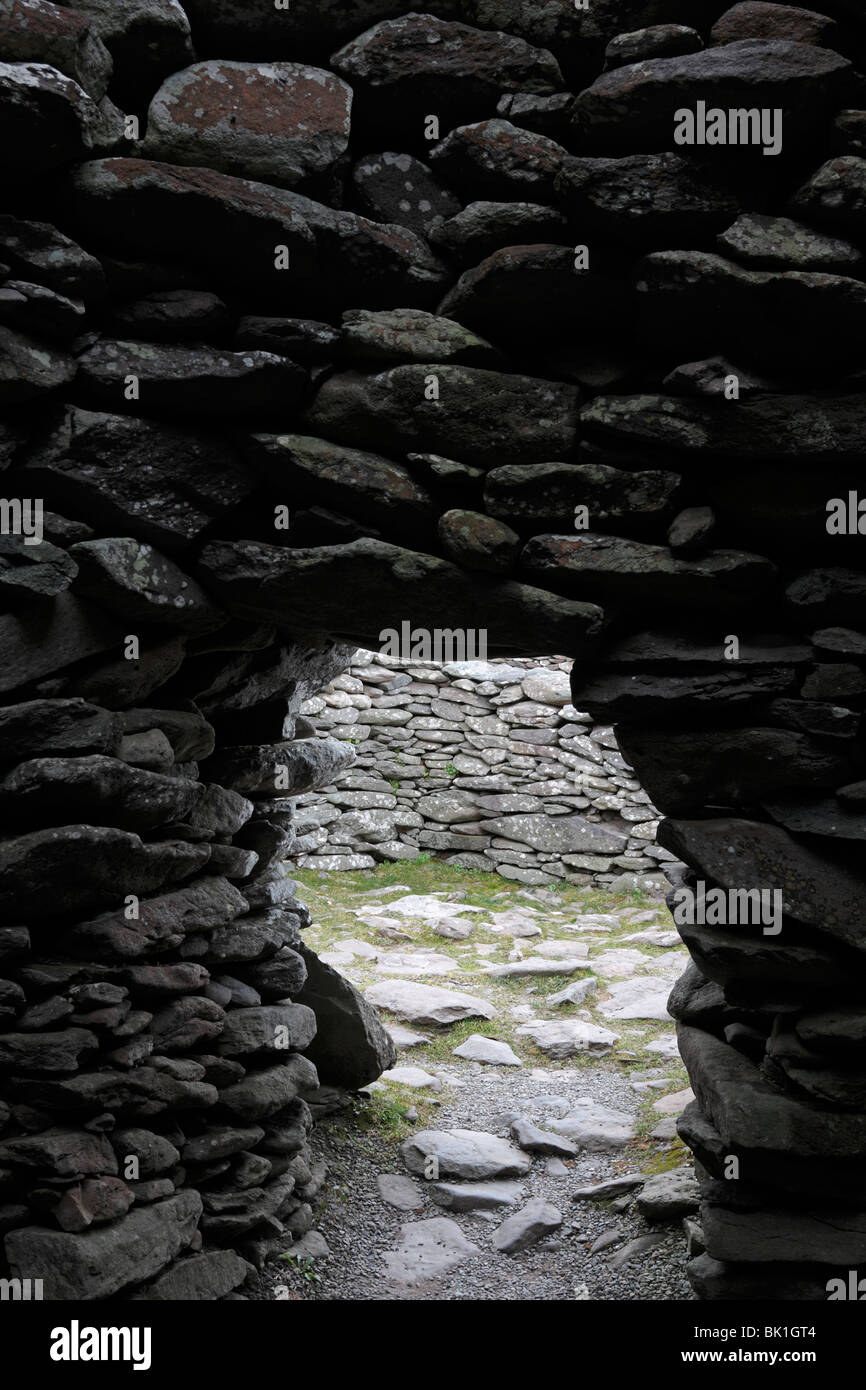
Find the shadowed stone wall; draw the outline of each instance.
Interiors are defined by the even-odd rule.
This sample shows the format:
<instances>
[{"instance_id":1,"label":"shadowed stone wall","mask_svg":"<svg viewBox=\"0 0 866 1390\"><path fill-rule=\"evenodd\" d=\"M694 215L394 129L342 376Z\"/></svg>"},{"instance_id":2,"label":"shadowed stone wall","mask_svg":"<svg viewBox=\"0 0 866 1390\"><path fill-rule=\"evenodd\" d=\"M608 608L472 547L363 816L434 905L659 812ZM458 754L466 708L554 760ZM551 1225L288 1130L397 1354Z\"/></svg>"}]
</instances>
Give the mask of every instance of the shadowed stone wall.
<instances>
[{"instance_id":1,"label":"shadowed stone wall","mask_svg":"<svg viewBox=\"0 0 866 1390\"><path fill-rule=\"evenodd\" d=\"M306 912L278 865L292 852L294 797L330 783L353 762L352 746L296 726L299 707L387 627L487 630L491 656L560 651L573 659L572 702L615 730L624 756L665 818L658 839L706 889L778 891L781 931L728 914L680 925L694 962L671 996L696 1099L680 1124L699 1161L707 1251L689 1269L700 1296L825 1298L828 1279L866 1271L866 1051L863 532L864 115L862 10L856 0L825 0L829 18L768 4L638 0L440 0L420 16L393 0L299 0L287 9L235 0L13 1L0 16L2 528L0 539L0 795L5 813L0 858L0 1225L9 1273L44 1280L46 1297L232 1297L256 1264L304 1230L321 1176L309 1168L305 1134L333 1084L362 1085L394 1058L376 1019L301 944ZM675 141L679 113L710 108L781 119L782 148Z\"/></svg>"}]
</instances>

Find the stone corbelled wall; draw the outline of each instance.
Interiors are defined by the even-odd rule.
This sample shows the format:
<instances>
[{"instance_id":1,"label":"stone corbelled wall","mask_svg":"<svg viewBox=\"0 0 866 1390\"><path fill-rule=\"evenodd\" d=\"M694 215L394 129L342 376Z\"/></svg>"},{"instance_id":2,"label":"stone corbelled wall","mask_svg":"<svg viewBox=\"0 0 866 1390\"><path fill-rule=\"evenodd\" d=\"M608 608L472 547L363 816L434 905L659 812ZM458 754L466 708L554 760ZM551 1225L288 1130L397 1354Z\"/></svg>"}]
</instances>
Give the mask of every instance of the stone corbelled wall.
<instances>
[{"instance_id":1,"label":"stone corbelled wall","mask_svg":"<svg viewBox=\"0 0 866 1390\"><path fill-rule=\"evenodd\" d=\"M278 865L291 853L295 796L332 784L354 749L296 722L300 706L388 628L488 630L491 656L560 651L573 659L572 703L615 730L623 755L663 816L658 842L689 865L685 886L777 890L785 904L780 933L728 919L681 926L694 963L671 997L696 1097L680 1124L699 1160L707 1250L689 1269L700 1296L826 1298L828 1279L866 1271L864 922L866 579L859 495L864 447L864 22L860 0L823 0L820 15L782 5L693 0L437 0L421 15L392 0L299 0L287 7L234 0L13 0L0 17L0 287L1 649L0 1210L5 1264L15 1277L44 1279L46 1296L236 1297L249 1267L303 1230L318 1181L306 1160L306 1128L335 1085L363 1085L394 1057L373 1015L298 939L306 914ZM679 111L781 113L782 150L675 141Z\"/></svg>"},{"instance_id":2,"label":"stone corbelled wall","mask_svg":"<svg viewBox=\"0 0 866 1390\"><path fill-rule=\"evenodd\" d=\"M555 658L423 663L358 650L349 669L300 707L319 733L355 743L356 763L319 792L296 797L294 866L317 870L353 870L431 852L455 866L489 871L527 885L569 881L664 894L669 884L657 867L675 857L654 842L659 816L620 753L611 727L594 726L590 715L571 705L570 661Z\"/></svg>"}]
</instances>

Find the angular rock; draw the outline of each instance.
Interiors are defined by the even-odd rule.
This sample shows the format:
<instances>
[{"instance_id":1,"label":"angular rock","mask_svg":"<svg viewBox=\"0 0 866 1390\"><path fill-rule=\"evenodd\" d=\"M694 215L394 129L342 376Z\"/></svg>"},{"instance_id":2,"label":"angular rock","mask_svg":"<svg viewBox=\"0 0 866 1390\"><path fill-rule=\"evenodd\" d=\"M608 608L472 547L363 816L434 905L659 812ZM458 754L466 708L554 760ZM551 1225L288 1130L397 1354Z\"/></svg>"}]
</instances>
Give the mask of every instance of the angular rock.
<instances>
[{"instance_id":1,"label":"angular rock","mask_svg":"<svg viewBox=\"0 0 866 1390\"><path fill-rule=\"evenodd\" d=\"M79 216L90 229L98 226L100 237L149 254L156 252L209 267L218 276L225 275L224 247L229 242L235 249L233 267L248 290L269 295L271 303L297 313L299 300L316 298L317 308L330 298L344 307L355 303L367 308L417 304L433 300L442 287L443 271L423 241L407 229L369 221L350 212L334 211L300 194L218 172L139 160L108 159L80 166L74 178L74 195ZM274 247L288 247L288 271L276 268Z\"/></svg>"},{"instance_id":2,"label":"angular rock","mask_svg":"<svg viewBox=\"0 0 866 1390\"><path fill-rule=\"evenodd\" d=\"M341 446L315 437L297 434L277 435L252 435L248 448L248 456L256 470L275 486L291 489L293 496L329 507L381 529L402 540L409 536L429 532L433 524L433 503L425 489L415 481L405 467L379 455Z\"/></svg>"},{"instance_id":3,"label":"angular rock","mask_svg":"<svg viewBox=\"0 0 866 1390\"><path fill-rule=\"evenodd\" d=\"M494 1247L506 1254L515 1254L527 1248L560 1227L562 1223L562 1215L558 1208L547 1202L543 1198L537 1197L532 1199L518 1212L508 1217L494 1233L492 1238Z\"/></svg>"},{"instance_id":4,"label":"angular rock","mask_svg":"<svg viewBox=\"0 0 866 1390\"><path fill-rule=\"evenodd\" d=\"M587 532L580 536L556 535L533 536L521 554L523 572L535 581L592 601L667 604L687 609L695 605L727 608L771 591L776 568L764 557L734 550L715 550L695 560L679 560L665 547Z\"/></svg>"},{"instance_id":5,"label":"angular rock","mask_svg":"<svg viewBox=\"0 0 866 1390\"><path fill-rule=\"evenodd\" d=\"M566 156L562 163L558 199L586 235L596 238L613 238L629 246L638 246L644 250L703 240L715 231L721 231L740 210L735 196L708 164L699 165L679 154L666 151L661 153L631 154L619 158Z\"/></svg>"},{"instance_id":6,"label":"angular rock","mask_svg":"<svg viewBox=\"0 0 866 1390\"><path fill-rule=\"evenodd\" d=\"M510 1133L521 1148L529 1152L566 1158L573 1158L577 1152L576 1146L566 1139L537 1127L521 1116L511 1126Z\"/></svg>"},{"instance_id":7,"label":"angular rock","mask_svg":"<svg viewBox=\"0 0 866 1390\"><path fill-rule=\"evenodd\" d=\"M434 173L465 198L508 201L530 199L535 202L556 202L558 195L558 177L569 154L563 147L547 137L523 130L507 121L493 118L476 124L459 126L441 140L431 154Z\"/></svg>"},{"instance_id":8,"label":"angular rock","mask_svg":"<svg viewBox=\"0 0 866 1390\"><path fill-rule=\"evenodd\" d=\"M457 206L443 210L429 227L429 237L435 247L453 257L462 265L475 265L496 251L507 246L562 242L567 225L564 216L557 210L537 203L476 201L461 209Z\"/></svg>"},{"instance_id":9,"label":"angular rock","mask_svg":"<svg viewBox=\"0 0 866 1390\"><path fill-rule=\"evenodd\" d=\"M698 31L679 24L660 24L618 35L609 42L605 50L605 70L609 71L623 66L656 58L679 56L699 51L704 46Z\"/></svg>"},{"instance_id":10,"label":"angular rock","mask_svg":"<svg viewBox=\"0 0 866 1390\"><path fill-rule=\"evenodd\" d=\"M0 903L15 917L26 914L40 917L105 905L126 893L143 894L190 875L205 864L210 852L209 846L191 845L179 840L145 843L136 835L110 827L68 825L34 832L5 841L0 852ZM58 900L55 885L58 876L65 883L62 903Z\"/></svg>"},{"instance_id":11,"label":"angular rock","mask_svg":"<svg viewBox=\"0 0 866 1390\"><path fill-rule=\"evenodd\" d=\"M748 213L742 215L716 239L720 250L746 266L762 269L821 271L842 275L856 275L863 265L863 255L852 243L817 232L788 218Z\"/></svg>"},{"instance_id":12,"label":"angular rock","mask_svg":"<svg viewBox=\"0 0 866 1390\"><path fill-rule=\"evenodd\" d=\"M376 1012L354 986L305 947L301 947L301 954L307 966L307 980L296 998L314 1011L317 1027L316 1035L305 1049L324 1083L355 1089L377 1079L381 1073L395 1064L397 1053Z\"/></svg>"},{"instance_id":13,"label":"angular rock","mask_svg":"<svg viewBox=\"0 0 866 1390\"><path fill-rule=\"evenodd\" d=\"M340 353L349 360L374 365L403 361L489 365L496 366L500 355L484 340L451 318L434 315L422 310L395 309L390 311L351 310L344 313Z\"/></svg>"},{"instance_id":14,"label":"angular rock","mask_svg":"<svg viewBox=\"0 0 866 1390\"><path fill-rule=\"evenodd\" d=\"M579 1148L594 1152L601 1152L621 1147L635 1137L635 1127L631 1116L620 1111L598 1105L589 1100L583 1099L565 1117L550 1121L550 1128L574 1141Z\"/></svg>"},{"instance_id":15,"label":"angular rock","mask_svg":"<svg viewBox=\"0 0 866 1390\"><path fill-rule=\"evenodd\" d=\"M488 1211L497 1210L504 1206L512 1206L524 1190L520 1182L507 1180L493 1180L484 1182L458 1183L460 1182L432 1182L428 1190L432 1200L440 1206L453 1211Z\"/></svg>"},{"instance_id":16,"label":"angular rock","mask_svg":"<svg viewBox=\"0 0 866 1390\"><path fill-rule=\"evenodd\" d=\"M637 1208L643 1216L652 1221L668 1221L692 1214L698 1210L700 1203L700 1194L697 1182L692 1172L685 1168L652 1175L647 1179L636 1198Z\"/></svg>"},{"instance_id":17,"label":"angular rock","mask_svg":"<svg viewBox=\"0 0 866 1390\"><path fill-rule=\"evenodd\" d=\"M534 849L553 854L588 852L596 854L621 853L625 846L625 837L603 825L587 821L578 816L560 816L553 818L543 815L511 815L481 821L482 828L495 835L530 845Z\"/></svg>"}]
</instances>

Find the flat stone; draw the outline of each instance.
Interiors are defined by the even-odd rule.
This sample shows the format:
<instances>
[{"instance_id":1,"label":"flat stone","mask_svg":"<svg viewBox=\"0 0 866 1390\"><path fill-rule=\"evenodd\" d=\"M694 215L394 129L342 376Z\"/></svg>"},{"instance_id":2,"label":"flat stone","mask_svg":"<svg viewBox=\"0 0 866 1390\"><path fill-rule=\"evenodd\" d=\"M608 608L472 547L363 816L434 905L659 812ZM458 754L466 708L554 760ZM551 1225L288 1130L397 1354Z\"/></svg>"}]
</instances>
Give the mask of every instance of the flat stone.
<instances>
[{"instance_id":1,"label":"flat stone","mask_svg":"<svg viewBox=\"0 0 866 1390\"><path fill-rule=\"evenodd\" d=\"M589 977L571 982L564 989L547 996L546 1003L557 1007L567 1004L579 1004L584 1002L598 991L598 982L595 978Z\"/></svg>"},{"instance_id":2,"label":"flat stone","mask_svg":"<svg viewBox=\"0 0 866 1390\"><path fill-rule=\"evenodd\" d=\"M382 1082L405 1086L411 1089L438 1091L442 1089L442 1083L439 1078L430 1074L419 1067L407 1066L396 1066L382 1072L381 1078Z\"/></svg>"},{"instance_id":3,"label":"flat stone","mask_svg":"<svg viewBox=\"0 0 866 1390\"><path fill-rule=\"evenodd\" d=\"M401 1227L401 1243L397 1250L385 1252L383 1256L388 1277L399 1285L413 1285L442 1276L471 1256L479 1253L479 1247L468 1241L456 1223L446 1218L434 1218L424 1221L409 1223Z\"/></svg>"},{"instance_id":4,"label":"flat stone","mask_svg":"<svg viewBox=\"0 0 866 1390\"><path fill-rule=\"evenodd\" d=\"M671 1017L668 1011L668 1001L671 985L668 979L637 978L615 982L607 988L608 998L599 1002L598 1007L600 1014L609 1019L649 1019L668 1022Z\"/></svg>"},{"instance_id":5,"label":"flat stone","mask_svg":"<svg viewBox=\"0 0 866 1390\"><path fill-rule=\"evenodd\" d=\"M561 816L553 819L544 815L512 815L480 821L482 828L492 834L530 845L534 849L554 854L582 852L601 853L623 853L627 838L602 825L584 820L579 816Z\"/></svg>"},{"instance_id":6,"label":"flat stone","mask_svg":"<svg viewBox=\"0 0 866 1390\"><path fill-rule=\"evenodd\" d=\"M595 1024L575 1019L558 1020L538 1020L521 1025L517 1030L517 1035L529 1037L539 1049L552 1058L559 1059L586 1053L605 1056L618 1040L618 1035Z\"/></svg>"},{"instance_id":7,"label":"flat stone","mask_svg":"<svg viewBox=\"0 0 866 1390\"><path fill-rule=\"evenodd\" d=\"M580 1187L573 1191L572 1198L576 1201L605 1200L631 1192L641 1187L647 1179L641 1174L627 1174L621 1176Z\"/></svg>"},{"instance_id":8,"label":"flat stone","mask_svg":"<svg viewBox=\"0 0 866 1390\"><path fill-rule=\"evenodd\" d=\"M368 988L365 996L368 1001L406 1021L428 1026L444 1026L470 1017L493 1018L496 1010L485 1001L464 993L405 980L389 980L376 983Z\"/></svg>"},{"instance_id":9,"label":"flat stone","mask_svg":"<svg viewBox=\"0 0 866 1390\"><path fill-rule=\"evenodd\" d=\"M574 960L550 959L543 957L529 957L519 961L483 967L484 973L494 978L526 978L536 976L548 976L569 975L581 966L580 962Z\"/></svg>"},{"instance_id":10,"label":"flat stone","mask_svg":"<svg viewBox=\"0 0 866 1390\"><path fill-rule=\"evenodd\" d=\"M521 1066L522 1062L507 1043L477 1034L472 1034L466 1040L453 1050L453 1055L472 1061L494 1065L509 1066Z\"/></svg>"},{"instance_id":11,"label":"flat stone","mask_svg":"<svg viewBox=\"0 0 866 1390\"><path fill-rule=\"evenodd\" d=\"M404 1161L411 1172L423 1175L435 1164L438 1176L458 1178L472 1181L491 1179L521 1177L530 1171L531 1159L507 1141L483 1132L463 1129L447 1131L423 1130L405 1140L400 1147Z\"/></svg>"},{"instance_id":12,"label":"flat stone","mask_svg":"<svg viewBox=\"0 0 866 1390\"><path fill-rule=\"evenodd\" d=\"M666 1236L661 1232L639 1237L629 1242L608 1259L608 1266L614 1270L619 1270L636 1259L644 1257L654 1248L665 1240Z\"/></svg>"},{"instance_id":13,"label":"flat stone","mask_svg":"<svg viewBox=\"0 0 866 1390\"><path fill-rule=\"evenodd\" d=\"M377 1174L376 1181L379 1194L383 1201L388 1205L402 1211L419 1211L423 1209L423 1198L420 1188L412 1179L400 1174Z\"/></svg>"},{"instance_id":14,"label":"flat stone","mask_svg":"<svg viewBox=\"0 0 866 1390\"><path fill-rule=\"evenodd\" d=\"M619 1148L632 1140L637 1132L631 1115L595 1103L589 1100L583 1100L565 1117L550 1122L550 1128L574 1141L579 1148L595 1152L602 1152Z\"/></svg>"},{"instance_id":15,"label":"flat stone","mask_svg":"<svg viewBox=\"0 0 866 1390\"><path fill-rule=\"evenodd\" d=\"M495 1181L459 1183L434 1182L429 1185L430 1196L438 1205L454 1211L489 1211L514 1204L523 1193L523 1185L515 1181L503 1180Z\"/></svg>"}]
</instances>

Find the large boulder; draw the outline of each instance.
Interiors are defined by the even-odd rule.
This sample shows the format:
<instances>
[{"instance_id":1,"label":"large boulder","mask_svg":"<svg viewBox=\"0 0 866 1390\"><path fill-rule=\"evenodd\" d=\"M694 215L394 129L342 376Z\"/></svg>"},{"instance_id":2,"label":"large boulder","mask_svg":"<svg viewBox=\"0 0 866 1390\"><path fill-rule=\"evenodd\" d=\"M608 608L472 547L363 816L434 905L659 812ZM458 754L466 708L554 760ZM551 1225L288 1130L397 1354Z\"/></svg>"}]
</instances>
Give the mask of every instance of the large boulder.
<instances>
[{"instance_id":1,"label":"large boulder","mask_svg":"<svg viewBox=\"0 0 866 1390\"><path fill-rule=\"evenodd\" d=\"M304 1050L314 1064L323 1083L357 1089L373 1081L397 1062L397 1049L382 1023L377 1011L349 981L318 958L315 952L302 944L298 948L307 966L307 980L295 1000L315 1011L316 1035Z\"/></svg>"}]
</instances>

